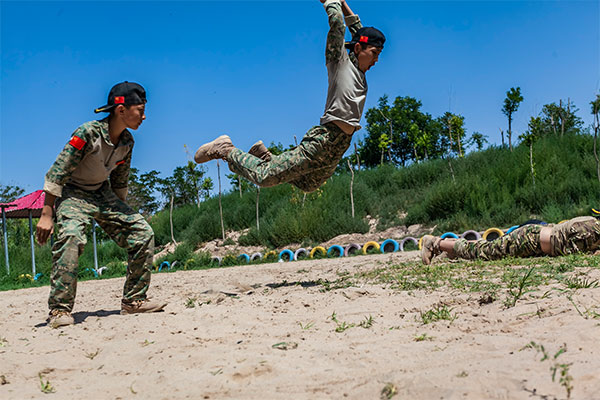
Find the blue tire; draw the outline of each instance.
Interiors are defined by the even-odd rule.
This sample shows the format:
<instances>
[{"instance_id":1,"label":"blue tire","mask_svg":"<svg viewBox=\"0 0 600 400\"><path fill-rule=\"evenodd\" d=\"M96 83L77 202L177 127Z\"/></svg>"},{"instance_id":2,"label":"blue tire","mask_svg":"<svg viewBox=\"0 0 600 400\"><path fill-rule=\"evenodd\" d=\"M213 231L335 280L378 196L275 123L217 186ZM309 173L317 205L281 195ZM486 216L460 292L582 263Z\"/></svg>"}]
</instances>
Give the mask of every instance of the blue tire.
<instances>
[{"instance_id":1,"label":"blue tire","mask_svg":"<svg viewBox=\"0 0 600 400\"><path fill-rule=\"evenodd\" d=\"M441 234L441 239L445 239L450 238L458 239L459 237L459 236L452 232L447 232L442 235Z\"/></svg>"},{"instance_id":2,"label":"blue tire","mask_svg":"<svg viewBox=\"0 0 600 400\"><path fill-rule=\"evenodd\" d=\"M168 261L164 261L160 264L159 269L160 272L164 266L168 271L171 268L170 263Z\"/></svg>"},{"instance_id":3,"label":"blue tire","mask_svg":"<svg viewBox=\"0 0 600 400\"><path fill-rule=\"evenodd\" d=\"M278 260L289 261L293 261L294 259L294 254L291 250L287 249L283 249L279 254ZM287 258L284 258L284 256L287 256Z\"/></svg>"},{"instance_id":4,"label":"blue tire","mask_svg":"<svg viewBox=\"0 0 600 400\"><path fill-rule=\"evenodd\" d=\"M333 256L336 257L343 257L344 255L344 249L342 246L336 245L331 245L327 251L327 257Z\"/></svg>"},{"instance_id":5,"label":"blue tire","mask_svg":"<svg viewBox=\"0 0 600 400\"><path fill-rule=\"evenodd\" d=\"M396 240L392 239L388 239L384 241L383 241L380 247L380 249L382 253L396 252L399 250L399 244Z\"/></svg>"},{"instance_id":6,"label":"blue tire","mask_svg":"<svg viewBox=\"0 0 600 400\"><path fill-rule=\"evenodd\" d=\"M237 259L247 264L248 263L250 262L250 256L244 252L237 257Z\"/></svg>"},{"instance_id":7,"label":"blue tire","mask_svg":"<svg viewBox=\"0 0 600 400\"><path fill-rule=\"evenodd\" d=\"M506 234L509 234L510 233L516 229L520 227L520 225L515 225L511 227L506 231L505 235Z\"/></svg>"},{"instance_id":8,"label":"blue tire","mask_svg":"<svg viewBox=\"0 0 600 400\"><path fill-rule=\"evenodd\" d=\"M38 273L34 276L33 280L34 278L34 281L36 281L42 276L44 275L42 273Z\"/></svg>"}]
</instances>

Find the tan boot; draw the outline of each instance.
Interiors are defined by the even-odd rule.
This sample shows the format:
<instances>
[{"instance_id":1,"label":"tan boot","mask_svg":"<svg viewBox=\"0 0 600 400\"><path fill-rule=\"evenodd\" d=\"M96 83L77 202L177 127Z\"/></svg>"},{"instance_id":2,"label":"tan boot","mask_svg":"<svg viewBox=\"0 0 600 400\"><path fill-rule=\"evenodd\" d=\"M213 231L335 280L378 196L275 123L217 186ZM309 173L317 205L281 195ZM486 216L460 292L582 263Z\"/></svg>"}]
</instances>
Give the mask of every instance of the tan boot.
<instances>
[{"instance_id":1,"label":"tan boot","mask_svg":"<svg viewBox=\"0 0 600 400\"><path fill-rule=\"evenodd\" d=\"M167 304L166 302L151 301L147 299L143 300L138 300L128 303L122 302L121 315L131 314L138 313L146 313L162 311Z\"/></svg>"},{"instance_id":2,"label":"tan boot","mask_svg":"<svg viewBox=\"0 0 600 400\"><path fill-rule=\"evenodd\" d=\"M258 141L249 149L248 153L265 161L270 161L272 156L271 152L267 148L262 141Z\"/></svg>"},{"instance_id":3,"label":"tan boot","mask_svg":"<svg viewBox=\"0 0 600 400\"><path fill-rule=\"evenodd\" d=\"M225 159L231 150L235 148L232 143L230 138L226 135L222 135L216 139L199 147L195 154L194 159L197 163L204 163L211 160L220 158L221 159Z\"/></svg>"},{"instance_id":4,"label":"tan boot","mask_svg":"<svg viewBox=\"0 0 600 400\"><path fill-rule=\"evenodd\" d=\"M62 326L73 325L74 323L74 319L70 312L64 310L54 309L51 310L47 319L47 322L50 327L55 329Z\"/></svg>"},{"instance_id":5,"label":"tan boot","mask_svg":"<svg viewBox=\"0 0 600 400\"><path fill-rule=\"evenodd\" d=\"M421 257L424 264L429 265L431 262L434 256L441 254L441 250L440 250L439 246L441 239L431 235L426 235L422 238L421 249Z\"/></svg>"}]
</instances>

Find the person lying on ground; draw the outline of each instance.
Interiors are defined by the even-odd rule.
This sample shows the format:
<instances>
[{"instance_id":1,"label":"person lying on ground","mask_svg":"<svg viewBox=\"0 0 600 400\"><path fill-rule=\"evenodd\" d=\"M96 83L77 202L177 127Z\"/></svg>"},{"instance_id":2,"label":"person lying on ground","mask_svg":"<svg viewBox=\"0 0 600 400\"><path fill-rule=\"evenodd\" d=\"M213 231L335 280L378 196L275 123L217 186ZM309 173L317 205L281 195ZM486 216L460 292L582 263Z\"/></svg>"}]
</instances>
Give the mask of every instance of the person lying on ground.
<instances>
[{"instance_id":1,"label":"person lying on ground","mask_svg":"<svg viewBox=\"0 0 600 400\"><path fill-rule=\"evenodd\" d=\"M328 15L330 28L327 38L325 54L329 85L324 114L320 120L320 125L310 129L298 146L277 156L271 154L261 141L252 146L248 153L234 147L229 136L224 135L202 146L196 151L194 160L199 164L215 159L222 159L228 162L230 170L247 179L258 186L267 187L285 183L289 183L306 192L310 192L319 188L334 172L340 160L350 145L353 133L361 128L360 124L367 92L366 72L377 62L384 45L385 37L381 31L372 27L363 27L359 17L353 13L346 1L334 0L321 0ZM344 42L345 27L344 18L353 39L348 43Z\"/></svg>"},{"instance_id":2,"label":"person lying on ground","mask_svg":"<svg viewBox=\"0 0 600 400\"><path fill-rule=\"evenodd\" d=\"M101 120L88 122L77 128L45 176L45 203L36 230L37 241L43 245L54 230L53 214L56 205L58 236L52 248L52 264L48 325L54 328L74 324L74 319L71 314L76 296L78 260L86 243L86 230L93 218L116 244L128 251L128 264L121 305L121 314L161 311L167 303L149 301L145 296L150 284L152 260L154 254L154 232L143 217L126 204L128 180L134 140L128 129L137 130L145 118L146 91L138 83L123 82L116 85L110 90L107 104L94 112L110 112L109 116Z\"/></svg>"},{"instance_id":3,"label":"person lying on ground","mask_svg":"<svg viewBox=\"0 0 600 400\"><path fill-rule=\"evenodd\" d=\"M508 257L515 257L558 256L582 252L594 252L600 248L600 223L595 217L585 216L575 218L552 226L548 225L528 224L520 227L507 234L490 241L483 239L475 241L468 241L464 239L443 239L430 235L425 235L422 240L421 251L421 257L424 264L430 264L434 257L444 253L451 258L461 258L469 260L496 260Z\"/></svg>"}]
</instances>

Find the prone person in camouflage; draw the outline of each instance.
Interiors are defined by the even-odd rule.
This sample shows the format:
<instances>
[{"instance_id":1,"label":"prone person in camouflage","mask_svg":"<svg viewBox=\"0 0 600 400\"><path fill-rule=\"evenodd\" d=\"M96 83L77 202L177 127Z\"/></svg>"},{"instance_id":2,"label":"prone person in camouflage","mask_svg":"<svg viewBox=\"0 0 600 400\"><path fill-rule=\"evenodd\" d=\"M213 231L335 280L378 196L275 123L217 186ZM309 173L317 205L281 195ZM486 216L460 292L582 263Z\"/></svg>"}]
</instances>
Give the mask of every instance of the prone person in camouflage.
<instances>
[{"instance_id":1,"label":"prone person in camouflage","mask_svg":"<svg viewBox=\"0 0 600 400\"><path fill-rule=\"evenodd\" d=\"M354 132L361 128L360 123L367 92L366 72L377 62L385 41L383 33L373 27L363 27L358 16L353 13L345 0L321 0L329 18L330 29L328 34L325 53L329 82L325 111L320 120L320 125L310 129L298 146L277 156L272 155L260 140L247 153L234 147L229 137L224 135L200 147L195 154L195 162L200 163L219 158L227 161L231 170L261 187L266 187L288 182L306 192L314 191L333 174L339 161L349 146ZM344 40L345 30L344 18L353 40L347 44Z\"/></svg>"},{"instance_id":2,"label":"prone person in camouflage","mask_svg":"<svg viewBox=\"0 0 600 400\"><path fill-rule=\"evenodd\" d=\"M557 256L570 254L578 252L594 252L600 248L600 222L594 217L585 216L576 218L551 226L547 226L531 224L522 226L508 234L491 241L483 239L475 241L468 241L464 239L443 239L429 235L424 236L422 240L421 255L424 264L430 264L434 257L444 252L451 258L458 257L470 260L476 259L489 260L495 260L510 256L514 257Z\"/></svg>"},{"instance_id":3,"label":"prone person in camouflage","mask_svg":"<svg viewBox=\"0 0 600 400\"><path fill-rule=\"evenodd\" d=\"M167 304L146 300L146 294L150 283L152 259L154 250L154 233L143 217L126 204L128 179L134 141L132 135L127 128L137 130L145 118L146 93L142 86L136 83L124 82L116 85L110 91L107 104L94 112L110 112L109 117L96 121L88 122L77 128L45 176L45 203L36 230L36 236L39 243L43 245L54 230L52 210L56 209L58 237L52 248L53 262L50 293L48 302L50 311L47 323L54 328L75 323L71 313L76 295L78 260L86 243L85 230L93 219L117 244L128 251L128 265L121 306L121 314L161 311Z\"/></svg>"}]
</instances>

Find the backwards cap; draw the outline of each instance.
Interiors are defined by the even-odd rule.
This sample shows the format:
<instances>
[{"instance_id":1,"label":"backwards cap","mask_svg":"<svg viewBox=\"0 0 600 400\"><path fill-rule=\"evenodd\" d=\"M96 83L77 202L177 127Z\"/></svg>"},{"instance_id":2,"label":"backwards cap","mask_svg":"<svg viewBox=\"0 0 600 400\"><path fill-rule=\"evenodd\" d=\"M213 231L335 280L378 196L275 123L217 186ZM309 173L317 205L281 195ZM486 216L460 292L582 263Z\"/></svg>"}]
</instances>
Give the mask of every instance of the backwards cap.
<instances>
[{"instance_id":1,"label":"backwards cap","mask_svg":"<svg viewBox=\"0 0 600 400\"><path fill-rule=\"evenodd\" d=\"M353 36L351 41L345 44L346 48L352 49L356 43L362 43L376 47L383 48L386 39L383 33L379 30L373 27L363 27L358 30Z\"/></svg>"},{"instance_id":2,"label":"backwards cap","mask_svg":"<svg viewBox=\"0 0 600 400\"><path fill-rule=\"evenodd\" d=\"M109 112L119 104L128 105L146 104L146 93L143 87L136 83L125 81L126 82L119 83L112 87L108 96L107 104L94 110L96 113L105 112Z\"/></svg>"}]
</instances>

